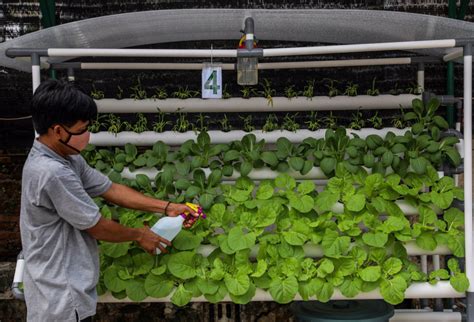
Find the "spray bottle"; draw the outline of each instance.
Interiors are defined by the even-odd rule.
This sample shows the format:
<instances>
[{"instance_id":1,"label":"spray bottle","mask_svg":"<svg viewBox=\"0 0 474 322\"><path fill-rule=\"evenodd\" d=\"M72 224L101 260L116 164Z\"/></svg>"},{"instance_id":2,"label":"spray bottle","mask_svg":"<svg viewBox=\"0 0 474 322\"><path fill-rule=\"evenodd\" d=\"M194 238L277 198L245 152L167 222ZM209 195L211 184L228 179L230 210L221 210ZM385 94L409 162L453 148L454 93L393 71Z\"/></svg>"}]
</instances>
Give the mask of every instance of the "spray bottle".
<instances>
[{"instance_id":1,"label":"spray bottle","mask_svg":"<svg viewBox=\"0 0 474 322\"><path fill-rule=\"evenodd\" d=\"M181 230L184 222L190 214L188 212L178 215L180 216L172 217L166 216L159 219L151 229L155 233L169 241L173 240ZM198 205L190 203L186 203L187 206L197 212L199 216L197 218L193 217L196 220L201 217L205 220L206 216L201 209L203 208ZM160 249L156 247L156 253L157 255L161 253ZM163 247L167 246L166 244L162 243Z\"/></svg>"}]
</instances>

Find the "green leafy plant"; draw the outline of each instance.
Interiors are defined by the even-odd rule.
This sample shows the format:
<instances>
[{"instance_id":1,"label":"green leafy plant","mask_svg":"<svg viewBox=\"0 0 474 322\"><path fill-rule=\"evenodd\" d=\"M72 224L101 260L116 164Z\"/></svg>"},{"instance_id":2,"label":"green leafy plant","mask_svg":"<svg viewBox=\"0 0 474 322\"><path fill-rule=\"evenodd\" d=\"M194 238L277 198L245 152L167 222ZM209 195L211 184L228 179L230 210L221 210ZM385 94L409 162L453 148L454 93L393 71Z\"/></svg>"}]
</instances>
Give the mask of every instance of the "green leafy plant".
<instances>
[{"instance_id":1,"label":"green leafy plant","mask_svg":"<svg viewBox=\"0 0 474 322\"><path fill-rule=\"evenodd\" d=\"M108 125L107 131L112 133L116 135L118 133L119 133L123 126L123 124L120 119L119 117L114 114L108 114L107 119L107 127Z\"/></svg>"},{"instance_id":2,"label":"green leafy plant","mask_svg":"<svg viewBox=\"0 0 474 322\"><path fill-rule=\"evenodd\" d=\"M163 100L168 98L168 94L166 90L166 88L162 87L157 87L156 89L155 87L155 92L152 98L155 99Z\"/></svg>"},{"instance_id":3,"label":"green leafy plant","mask_svg":"<svg viewBox=\"0 0 474 322\"><path fill-rule=\"evenodd\" d=\"M321 123L320 119L319 119L316 111L311 111L310 113L309 120L304 123L307 124L307 128L311 131L315 131L321 128Z\"/></svg>"},{"instance_id":4,"label":"green leafy plant","mask_svg":"<svg viewBox=\"0 0 474 322\"><path fill-rule=\"evenodd\" d=\"M328 95L329 97L333 97L339 95L339 91L336 86L337 86L338 82L337 80L329 79L324 79L329 83L325 85L328 89Z\"/></svg>"},{"instance_id":5,"label":"green leafy plant","mask_svg":"<svg viewBox=\"0 0 474 322\"><path fill-rule=\"evenodd\" d=\"M404 111L402 107L400 107L400 115L398 115L391 120L393 126L400 129L404 128L407 126L407 122L405 120L405 115Z\"/></svg>"},{"instance_id":6,"label":"green leafy plant","mask_svg":"<svg viewBox=\"0 0 474 322\"><path fill-rule=\"evenodd\" d=\"M300 127L300 126L296 120L298 113L295 113L291 115L287 113L283 119L282 128L289 131L296 132Z\"/></svg>"},{"instance_id":7,"label":"green leafy plant","mask_svg":"<svg viewBox=\"0 0 474 322\"><path fill-rule=\"evenodd\" d=\"M374 77L372 81L372 86L371 88L367 90L367 95L374 96L378 96L380 94L379 90L375 87L376 79L376 77Z\"/></svg>"},{"instance_id":8,"label":"green leafy plant","mask_svg":"<svg viewBox=\"0 0 474 322\"><path fill-rule=\"evenodd\" d=\"M413 83L411 83L411 87L410 85L406 90L407 93L410 94L417 95L421 95L423 93L423 89L420 85Z\"/></svg>"},{"instance_id":9,"label":"green leafy plant","mask_svg":"<svg viewBox=\"0 0 474 322\"><path fill-rule=\"evenodd\" d=\"M223 118L217 121L222 132L228 132L232 130L232 126L226 114L224 114Z\"/></svg>"},{"instance_id":10,"label":"green leafy plant","mask_svg":"<svg viewBox=\"0 0 474 322\"><path fill-rule=\"evenodd\" d=\"M322 121L326 128L333 129L337 128L337 117L333 115L332 110L329 115L323 118L323 121Z\"/></svg>"},{"instance_id":11,"label":"green leafy plant","mask_svg":"<svg viewBox=\"0 0 474 322\"><path fill-rule=\"evenodd\" d=\"M383 126L383 121L381 117L379 116L378 115L378 111L376 111L375 115L374 115L368 119L369 124L371 124L373 128L377 129L381 129Z\"/></svg>"},{"instance_id":12,"label":"green leafy plant","mask_svg":"<svg viewBox=\"0 0 474 322\"><path fill-rule=\"evenodd\" d=\"M307 83L304 87L303 94L307 99L312 100L312 99L314 96L314 91L315 81L314 79L310 81L307 81Z\"/></svg>"},{"instance_id":13,"label":"green leafy plant","mask_svg":"<svg viewBox=\"0 0 474 322\"><path fill-rule=\"evenodd\" d=\"M135 100L142 100L147 98L147 93L141 82L141 80L139 76L137 79L137 83L133 86L130 89L132 93L130 97L134 99Z\"/></svg>"},{"instance_id":14,"label":"green leafy plant","mask_svg":"<svg viewBox=\"0 0 474 322\"><path fill-rule=\"evenodd\" d=\"M293 98L298 96L298 92L294 89L294 85L290 85L286 87L285 87L284 91L285 97L287 97L290 101Z\"/></svg>"},{"instance_id":15,"label":"green leafy plant","mask_svg":"<svg viewBox=\"0 0 474 322\"><path fill-rule=\"evenodd\" d=\"M276 93L276 90L271 87L271 80L270 82L267 78L263 79L264 82L262 86L263 88L263 93L262 91L263 96L267 99L267 105L273 107L273 97Z\"/></svg>"},{"instance_id":16,"label":"green leafy plant","mask_svg":"<svg viewBox=\"0 0 474 322\"><path fill-rule=\"evenodd\" d=\"M88 129L91 133L95 133L99 132L102 127L104 126L104 122L101 121L107 117L107 115L101 114L97 114L96 119L91 121L90 125L89 125Z\"/></svg>"},{"instance_id":17,"label":"green leafy plant","mask_svg":"<svg viewBox=\"0 0 474 322\"><path fill-rule=\"evenodd\" d=\"M251 132L255 130L255 126L252 125L252 115L248 115L244 117L243 116L239 116L243 121L243 130L246 132Z\"/></svg>"},{"instance_id":18,"label":"green leafy plant","mask_svg":"<svg viewBox=\"0 0 474 322\"><path fill-rule=\"evenodd\" d=\"M359 130L364 127L365 123L365 121L361 112L358 110L357 112L352 114L352 120L349 125L350 128L354 130Z\"/></svg>"},{"instance_id":19,"label":"green leafy plant","mask_svg":"<svg viewBox=\"0 0 474 322\"><path fill-rule=\"evenodd\" d=\"M146 117L145 117L143 113L138 113L137 116L137 120L133 126L133 131L137 133L141 133L148 130L148 121Z\"/></svg>"},{"instance_id":20,"label":"green leafy plant","mask_svg":"<svg viewBox=\"0 0 474 322\"><path fill-rule=\"evenodd\" d=\"M166 113L163 112L158 108L157 107L158 113L154 115L156 119L154 123L153 124L153 131L160 133L164 132L164 131L166 127L167 126L172 124L171 121L166 120Z\"/></svg>"},{"instance_id":21,"label":"green leafy plant","mask_svg":"<svg viewBox=\"0 0 474 322\"><path fill-rule=\"evenodd\" d=\"M209 122L210 117L201 113L199 113L197 120L197 121L193 126L193 130L199 132L208 132Z\"/></svg>"},{"instance_id":22,"label":"green leafy plant","mask_svg":"<svg viewBox=\"0 0 474 322\"><path fill-rule=\"evenodd\" d=\"M172 130L175 132L179 132L182 133L186 132L192 128L192 126L188 119L187 118L187 114L185 113L179 112Z\"/></svg>"},{"instance_id":23,"label":"green leafy plant","mask_svg":"<svg viewBox=\"0 0 474 322\"><path fill-rule=\"evenodd\" d=\"M262 131L265 132L269 132L274 131L280 129L277 116L274 114L269 114L266 119L265 123L262 128Z\"/></svg>"},{"instance_id":24,"label":"green leafy plant","mask_svg":"<svg viewBox=\"0 0 474 322\"><path fill-rule=\"evenodd\" d=\"M257 96L258 94L258 93L255 88L250 87L248 86L244 86L240 91L242 94L242 98L247 99L248 99L252 96L251 95Z\"/></svg>"},{"instance_id":25,"label":"green leafy plant","mask_svg":"<svg viewBox=\"0 0 474 322\"><path fill-rule=\"evenodd\" d=\"M222 92L222 98L224 99L228 99L232 97L232 95L227 89L227 84L225 84Z\"/></svg>"},{"instance_id":26,"label":"green leafy plant","mask_svg":"<svg viewBox=\"0 0 474 322\"><path fill-rule=\"evenodd\" d=\"M93 99L98 100L104 99L105 95L103 91L99 90L95 87L95 84L92 84L92 90L90 95Z\"/></svg>"},{"instance_id":27,"label":"green leafy plant","mask_svg":"<svg viewBox=\"0 0 474 322\"><path fill-rule=\"evenodd\" d=\"M186 99L198 96L200 94L199 91L194 91L187 88L189 87L182 87L180 86L177 91L173 92L173 97L181 99Z\"/></svg>"},{"instance_id":28,"label":"green leafy plant","mask_svg":"<svg viewBox=\"0 0 474 322\"><path fill-rule=\"evenodd\" d=\"M354 84L351 82L349 82L345 90L344 95L349 96L357 96L357 92L359 85L355 84Z\"/></svg>"}]
</instances>

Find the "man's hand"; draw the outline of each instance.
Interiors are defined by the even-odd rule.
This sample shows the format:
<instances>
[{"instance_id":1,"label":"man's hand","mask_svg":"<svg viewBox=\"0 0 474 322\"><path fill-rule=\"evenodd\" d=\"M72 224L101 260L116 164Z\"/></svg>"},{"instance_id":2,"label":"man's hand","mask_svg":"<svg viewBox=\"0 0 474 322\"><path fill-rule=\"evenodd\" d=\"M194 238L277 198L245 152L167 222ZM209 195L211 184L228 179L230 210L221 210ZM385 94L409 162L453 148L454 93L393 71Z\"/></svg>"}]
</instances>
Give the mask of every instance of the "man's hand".
<instances>
[{"instance_id":1,"label":"man's hand","mask_svg":"<svg viewBox=\"0 0 474 322\"><path fill-rule=\"evenodd\" d=\"M186 205L182 204L170 203L167 208L166 211L166 215L170 216L171 217L175 217L183 213L185 214L189 214L186 219L183 225L186 228L190 228L196 222L199 217L199 214L195 211Z\"/></svg>"},{"instance_id":2,"label":"man's hand","mask_svg":"<svg viewBox=\"0 0 474 322\"><path fill-rule=\"evenodd\" d=\"M151 230L148 226L144 226L146 227L138 228L139 232L139 237L137 241L142 248L150 254L155 255L156 253L156 248L160 249L161 253L168 253L167 249L161 244L163 243L167 245L167 246L171 246L171 242L158 235Z\"/></svg>"}]
</instances>

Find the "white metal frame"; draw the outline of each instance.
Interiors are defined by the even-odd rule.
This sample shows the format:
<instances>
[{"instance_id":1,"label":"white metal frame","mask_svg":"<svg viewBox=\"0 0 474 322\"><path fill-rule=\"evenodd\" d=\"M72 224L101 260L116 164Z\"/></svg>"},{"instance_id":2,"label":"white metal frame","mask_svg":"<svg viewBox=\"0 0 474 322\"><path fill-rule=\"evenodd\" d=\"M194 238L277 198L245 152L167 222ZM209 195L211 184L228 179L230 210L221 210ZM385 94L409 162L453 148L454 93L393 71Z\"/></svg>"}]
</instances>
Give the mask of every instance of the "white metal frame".
<instances>
[{"instance_id":1,"label":"white metal frame","mask_svg":"<svg viewBox=\"0 0 474 322\"><path fill-rule=\"evenodd\" d=\"M343 53L369 52L393 50L403 50L437 48L447 48L464 47L464 138L462 151L464 152L464 174L466 261L466 274L471 283L468 293L468 321L474 321L474 268L472 206L472 114L472 57L471 40L462 40L458 42L454 39L442 40L401 42L370 44L323 46L296 48L263 49L263 57L330 54ZM167 49L100 49L80 48L76 49L62 48L49 48L45 56L56 57L83 57L87 56L106 57L212 57L237 57L237 50L181 50ZM448 297L452 298L463 297L467 295L456 292L447 282L439 282L434 286L427 283L416 283L410 286L406 293L406 298L439 298ZM32 68L33 92L40 83L39 55L32 51ZM380 299L381 295L376 291L361 294L355 298L362 299ZM267 292L261 291L255 300L272 300ZM109 295L100 297L102 302L118 302ZM420 70L418 74L418 84L424 86L424 73ZM456 54L446 55L445 60L452 59L459 55L459 49ZM148 299L157 302L169 301L168 297L164 299ZM342 295L336 292L334 299L343 299ZM16 273L15 280L20 280L21 276ZM202 297L192 301L206 301ZM100 144L97 133L97 140L93 143ZM127 139L132 138L127 134Z\"/></svg>"}]
</instances>

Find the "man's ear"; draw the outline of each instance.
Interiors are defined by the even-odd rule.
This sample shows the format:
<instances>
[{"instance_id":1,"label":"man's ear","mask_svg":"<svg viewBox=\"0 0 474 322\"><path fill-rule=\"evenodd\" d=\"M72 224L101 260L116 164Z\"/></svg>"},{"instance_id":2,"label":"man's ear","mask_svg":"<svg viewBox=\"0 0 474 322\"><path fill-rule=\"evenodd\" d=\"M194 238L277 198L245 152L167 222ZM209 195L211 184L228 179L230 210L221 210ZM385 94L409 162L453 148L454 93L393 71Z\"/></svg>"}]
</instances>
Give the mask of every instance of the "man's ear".
<instances>
[{"instance_id":1,"label":"man's ear","mask_svg":"<svg viewBox=\"0 0 474 322\"><path fill-rule=\"evenodd\" d=\"M60 137L61 135L61 128L60 126L56 124L56 125L51 126L52 134L55 136Z\"/></svg>"}]
</instances>

